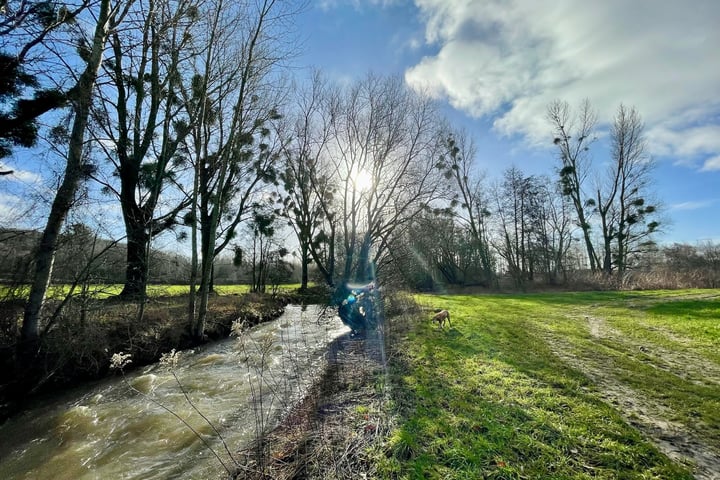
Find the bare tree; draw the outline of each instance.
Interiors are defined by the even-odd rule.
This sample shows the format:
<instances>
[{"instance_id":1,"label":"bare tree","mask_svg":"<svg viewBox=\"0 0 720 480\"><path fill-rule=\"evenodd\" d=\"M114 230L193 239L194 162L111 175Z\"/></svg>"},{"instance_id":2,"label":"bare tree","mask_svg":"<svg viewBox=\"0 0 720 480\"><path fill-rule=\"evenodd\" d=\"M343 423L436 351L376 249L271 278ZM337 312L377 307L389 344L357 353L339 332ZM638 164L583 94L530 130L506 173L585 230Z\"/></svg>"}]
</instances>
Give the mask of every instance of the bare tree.
<instances>
[{"instance_id":1,"label":"bare tree","mask_svg":"<svg viewBox=\"0 0 720 480\"><path fill-rule=\"evenodd\" d=\"M545 199L542 206L544 213L543 243L547 260L548 283L554 284L560 281L560 276L566 274L569 263L568 258L572 242L573 225L572 220L572 206L566 197L559 192L560 185L552 185L549 179L541 181L542 187L541 198Z\"/></svg>"},{"instance_id":2,"label":"bare tree","mask_svg":"<svg viewBox=\"0 0 720 480\"><path fill-rule=\"evenodd\" d=\"M332 172L339 186L339 199L344 260L343 280L366 281L373 277L372 267L386 252L393 233L404 227L411 218L444 193L445 182L435 163L441 147L437 114L434 105L428 98L410 91L399 78L370 75L338 93L331 104L332 140L327 153L332 160Z\"/></svg>"},{"instance_id":3,"label":"bare tree","mask_svg":"<svg viewBox=\"0 0 720 480\"><path fill-rule=\"evenodd\" d=\"M455 221L452 215L440 210L429 212L424 212L414 218L407 233L402 236L397 242L396 248L402 248L409 245L408 258L401 262L400 268L404 269L409 280L420 286L428 286L433 284L438 273L441 282L450 285L463 285L472 280L473 267L475 263L474 240L468 230Z\"/></svg>"},{"instance_id":4,"label":"bare tree","mask_svg":"<svg viewBox=\"0 0 720 480\"><path fill-rule=\"evenodd\" d=\"M52 2L40 0L22 0L8 4L4 2L0 11L0 70L2 77L0 84L0 103L3 107L0 111L0 158L8 156L14 146L32 147L38 138L37 118L51 110L65 106L68 100L67 91L47 75L47 63L42 57L54 48L49 46L56 42L63 43L62 37L76 25L79 16L94 4L88 0L81 0L77 2ZM0 170L0 175L10 175L12 171ZM32 98L28 98L28 90L32 91Z\"/></svg>"},{"instance_id":5,"label":"bare tree","mask_svg":"<svg viewBox=\"0 0 720 480\"><path fill-rule=\"evenodd\" d=\"M585 247L592 271L596 271L599 267L599 262L591 238L591 225L588 210L587 200L583 188L585 181L590 170L588 155L589 147L594 141L593 131L597 120L596 115L587 99L582 103L577 114L573 116L569 104L558 100L553 102L548 106L547 117L554 130L554 143L558 149L561 166L559 176L563 194L571 199L577 218L578 225L582 231Z\"/></svg>"},{"instance_id":6,"label":"bare tree","mask_svg":"<svg viewBox=\"0 0 720 480\"><path fill-rule=\"evenodd\" d=\"M288 254L288 250L277 243L276 234L276 222L278 218L271 209L271 205L266 205L265 208L260 208L255 211L249 226L252 232L252 245L249 249L250 254L251 291L265 293L269 280L275 286L275 282L283 277L283 273L289 273L289 267L282 258Z\"/></svg>"},{"instance_id":7,"label":"bare tree","mask_svg":"<svg viewBox=\"0 0 720 480\"><path fill-rule=\"evenodd\" d=\"M194 254L198 224L200 228L199 289L199 307L192 321L192 332L200 340L204 334L207 305L212 279L212 267L215 257L226 248L235 236L237 227L252 214L254 206L264 202L260 190L264 184L277 182L276 165L280 146L272 131L270 123L280 118L277 106L280 100L277 79L272 76L284 54L279 36L291 13L275 0L266 0L253 5L238 5L221 1L216 2L208 12L210 21L204 60L197 68L190 101L186 103L190 116L198 119L191 131L187 147L195 167L195 181L188 220L192 227ZM194 281L191 281L191 296L190 317L193 313Z\"/></svg>"},{"instance_id":8,"label":"bare tree","mask_svg":"<svg viewBox=\"0 0 720 480\"><path fill-rule=\"evenodd\" d=\"M555 102L548 107L548 116L555 129L555 143L558 148L563 167L560 172L560 181L564 194L572 200L584 238L592 271L601 270L608 274L615 271L624 272L632 262L632 258L653 245L652 236L661 224L656 220L657 206L651 205L648 197L653 163L647 155L642 122L636 109L620 105L611 130L611 163L604 176L595 182L593 198L585 198L583 188L591 169L586 155L595 118L589 103L585 100L576 119L571 119L567 103ZM598 249L594 248L590 237L591 219L595 215L600 229L602 259L598 254Z\"/></svg>"},{"instance_id":9,"label":"bare tree","mask_svg":"<svg viewBox=\"0 0 720 480\"><path fill-rule=\"evenodd\" d=\"M718 288L720 284L720 244L706 241L695 245L677 243L663 248L664 265L673 276L687 279L680 285L684 288Z\"/></svg>"},{"instance_id":10,"label":"bare tree","mask_svg":"<svg viewBox=\"0 0 720 480\"><path fill-rule=\"evenodd\" d=\"M323 159L330 136L330 125L324 105L327 100L327 85L319 72L315 72L308 87L298 94L297 104L288 121L282 124L279 133L285 137L283 141L283 166L279 176L283 190L279 197L279 212L286 218L296 234L300 249L301 277L301 289L308 288L308 266L313 260L327 284L332 286L334 281L334 241L336 225L332 202L335 189L331 182L326 181ZM329 251L327 255L322 255L322 249L326 245Z\"/></svg>"},{"instance_id":11,"label":"bare tree","mask_svg":"<svg viewBox=\"0 0 720 480\"><path fill-rule=\"evenodd\" d=\"M535 201L536 192L533 177L525 176L517 167L511 167L504 172L503 180L495 189L496 210L498 220L499 234L496 240L496 247L499 254L505 261L509 272L516 284L520 286L533 279L536 259L532 244L533 236L531 209Z\"/></svg>"},{"instance_id":12,"label":"bare tree","mask_svg":"<svg viewBox=\"0 0 720 480\"><path fill-rule=\"evenodd\" d=\"M126 281L120 296L129 298L144 297L148 276L148 256L152 237L177 224L177 216L189 202L180 196L165 211L159 212L161 196L168 200L172 197L167 188L175 175L178 147L187 135L194 119L188 118L180 96L192 78L184 68L197 54L192 33L199 14L199 3L188 0L137 0L129 10L124 27L113 32L110 40L112 55L103 65L105 76L94 118L100 130L96 135L119 180L119 189L111 181L105 182L106 190L113 192L118 196L122 210L127 240Z\"/></svg>"},{"instance_id":13,"label":"bare tree","mask_svg":"<svg viewBox=\"0 0 720 480\"><path fill-rule=\"evenodd\" d=\"M586 211L596 214L600 226L602 259L598 258L597 267L607 274L624 272L631 263L631 258L653 246L652 235L660 225L654 218L657 212L656 206L648 203L649 185L654 164L647 155L643 133L643 124L637 111L633 108L629 109L621 104L612 126L611 135L611 161L604 175L597 180L595 188L595 197L585 201Z\"/></svg>"},{"instance_id":14,"label":"bare tree","mask_svg":"<svg viewBox=\"0 0 720 480\"><path fill-rule=\"evenodd\" d=\"M457 218L470 231L482 275L479 281L484 284L488 285L494 280L495 262L490 247L488 224L488 219L491 214L487 197L485 193L484 176L479 176L474 165L476 150L475 145L465 132L459 131L448 136L447 143L447 154L440 157L440 161L436 166L445 171L445 177L451 181L454 192L451 203Z\"/></svg>"},{"instance_id":15,"label":"bare tree","mask_svg":"<svg viewBox=\"0 0 720 480\"><path fill-rule=\"evenodd\" d=\"M629 108L621 104L618 108L611 132L611 156L615 173L611 189L617 198L614 208L614 217L618 224L613 232L616 243L614 262L618 272L622 273L631 266L633 257L653 246L652 236L660 225L656 218L658 208L650 203L650 183L654 164L647 154L643 123L639 114L634 107Z\"/></svg>"},{"instance_id":16,"label":"bare tree","mask_svg":"<svg viewBox=\"0 0 720 480\"><path fill-rule=\"evenodd\" d=\"M78 187L83 177L88 173L84 155L84 147L86 130L90 113L91 101L108 36L123 16L118 10L121 4L114 5L108 0L101 0L96 6L93 17L95 22L93 37L86 43L80 43L87 48L83 57L84 66L74 86L66 93L73 115L72 129L69 136L66 165L62 181L56 193L35 257L35 269L29 297L26 305L21 333L24 346L37 344L39 332L39 321L40 313L51 277L58 239L62 226L75 198Z\"/></svg>"}]
</instances>

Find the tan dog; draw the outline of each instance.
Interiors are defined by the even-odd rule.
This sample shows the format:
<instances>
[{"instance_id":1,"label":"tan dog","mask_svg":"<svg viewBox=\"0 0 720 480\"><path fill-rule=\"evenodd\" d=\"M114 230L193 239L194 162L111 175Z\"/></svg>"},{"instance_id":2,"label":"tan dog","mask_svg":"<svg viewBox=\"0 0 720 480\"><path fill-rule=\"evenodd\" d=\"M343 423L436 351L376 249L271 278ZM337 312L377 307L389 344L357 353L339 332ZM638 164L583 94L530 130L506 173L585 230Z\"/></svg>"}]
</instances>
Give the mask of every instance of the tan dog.
<instances>
[{"instance_id":1,"label":"tan dog","mask_svg":"<svg viewBox=\"0 0 720 480\"><path fill-rule=\"evenodd\" d=\"M438 322L439 328L443 328L445 322L446 320L450 327L451 326L450 317L449 311L444 309L440 311L434 315L431 321L434 322Z\"/></svg>"}]
</instances>

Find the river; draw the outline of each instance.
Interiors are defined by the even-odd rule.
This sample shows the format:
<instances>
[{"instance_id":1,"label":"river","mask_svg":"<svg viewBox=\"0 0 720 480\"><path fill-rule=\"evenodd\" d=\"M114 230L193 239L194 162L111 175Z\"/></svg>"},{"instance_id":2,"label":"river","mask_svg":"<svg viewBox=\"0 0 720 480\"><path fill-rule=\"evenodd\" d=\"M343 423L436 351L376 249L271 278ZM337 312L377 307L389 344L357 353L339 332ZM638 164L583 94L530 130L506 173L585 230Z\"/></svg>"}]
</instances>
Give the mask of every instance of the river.
<instances>
[{"instance_id":1,"label":"river","mask_svg":"<svg viewBox=\"0 0 720 480\"><path fill-rule=\"evenodd\" d=\"M233 453L256 438L257 432L271 428L300 399L324 366L324 355L330 342L349 331L336 316L320 316L318 307L301 308L290 304L281 318L249 329L240 339L233 338L180 353L176 367L157 364L64 393L50 401L44 401L5 422L0 428L0 479L62 480L107 479L218 479L228 477L224 465L233 470L235 464L218 437L217 430ZM198 414L193 405L207 418L214 428ZM206 440L209 447L198 438L193 429ZM173 413L184 419L192 428L175 417Z\"/></svg>"}]
</instances>

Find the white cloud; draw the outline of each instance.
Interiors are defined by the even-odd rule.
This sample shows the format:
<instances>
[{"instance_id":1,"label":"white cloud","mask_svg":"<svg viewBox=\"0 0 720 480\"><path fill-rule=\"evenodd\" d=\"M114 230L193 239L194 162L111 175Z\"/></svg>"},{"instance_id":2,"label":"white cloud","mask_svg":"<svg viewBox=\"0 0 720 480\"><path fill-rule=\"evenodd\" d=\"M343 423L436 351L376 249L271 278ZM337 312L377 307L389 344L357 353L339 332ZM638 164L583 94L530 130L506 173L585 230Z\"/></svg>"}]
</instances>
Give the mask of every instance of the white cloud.
<instances>
[{"instance_id":1,"label":"white cloud","mask_svg":"<svg viewBox=\"0 0 720 480\"><path fill-rule=\"evenodd\" d=\"M679 211L681 210L685 211L690 210L695 210L707 208L713 206L716 202L716 200L707 200L703 201L689 201L671 205L670 209L675 211Z\"/></svg>"},{"instance_id":2,"label":"white cloud","mask_svg":"<svg viewBox=\"0 0 720 480\"><path fill-rule=\"evenodd\" d=\"M705 160L705 161L701 170L704 171L720 171L720 155L716 155Z\"/></svg>"},{"instance_id":3,"label":"white cloud","mask_svg":"<svg viewBox=\"0 0 720 480\"><path fill-rule=\"evenodd\" d=\"M648 129L647 137L654 154L676 156L678 164L686 164L690 166L696 166L698 158L705 158L702 170L706 171L720 169L717 163L720 156L720 123L716 124L710 123L703 125L697 125L704 120L686 113L685 115L680 115L667 121L660 122Z\"/></svg>"},{"instance_id":4,"label":"white cloud","mask_svg":"<svg viewBox=\"0 0 720 480\"><path fill-rule=\"evenodd\" d=\"M29 184L40 184L42 180L41 175L37 173L24 170L15 170L13 174L7 178L12 178L16 179L21 182Z\"/></svg>"},{"instance_id":5,"label":"white cloud","mask_svg":"<svg viewBox=\"0 0 720 480\"><path fill-rule=\"evenodd\" d=\"M438 97L446 97L453 106L475 116L493 117L495 129L503 135L524 135L531 143L547 143L549 125L545 121L546 105L554 99L563 99L575 104L587 97L598 111L601 122L610 122L619 103L636 106L646 122L651 153L688 158L699 155L715 157L720 151L720 65L718 58L720 3L713 0L696 0L691 3L652 0L587 2L571 0L414 0L426 24L425 41L437 47L437 53L426 57L405 73L407 82ZM714 168L714 161L705 165L705 170Z\"/></svg>"},{"instance_id":6,"label":"white cloud","mask_svg":"<svg viewBox=\"0 0 720 480\"><path fill-rule=\"evenodd\" d=\"M408 48L413 51L415 51L421 48L422 44L421 40L417 38L413 37L406 42L407 48Z\"/></svg>"},{"instance_id":7,"label":"white cloud","mask_svg":"<svg viewBox=\"0 0 720 480\"><path fill-rule=\"evenodd\" d=\"M10 164L2 164L2 170L9 170L13 171L13 173L2 177L4 181L18 181L22 183L31 184L40 184L42 181L42 176L38 173L25 170L17 168Z\"/></svg>"},{"instance_id":8,"label":"white cloud","mask_svg":"<svg viewBox=\"0 0 720 480\"><path fill-rule=\"evenodd\" d=\"M17 196L4 193L0 193L0 226L11 226L16 222L19 215L19 211L18 207L21 203L21 199Z\"/></svg>"}]
</instances>

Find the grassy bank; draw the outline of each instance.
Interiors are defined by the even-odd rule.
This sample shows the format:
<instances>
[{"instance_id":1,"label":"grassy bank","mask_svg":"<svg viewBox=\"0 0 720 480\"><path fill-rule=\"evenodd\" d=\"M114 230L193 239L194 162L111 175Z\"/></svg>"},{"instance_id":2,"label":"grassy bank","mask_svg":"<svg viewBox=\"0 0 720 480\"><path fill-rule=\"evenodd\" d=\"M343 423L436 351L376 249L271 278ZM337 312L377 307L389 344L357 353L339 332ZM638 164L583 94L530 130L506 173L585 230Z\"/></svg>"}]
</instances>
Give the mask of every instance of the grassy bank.
<instances>
[{"instance_id":1,"label":"grassy bank","mask_svg":"<svg viewBox=\"0 0 720 480\"><path fill-rule=\"evenodd\" d=\"M398 422L382 447L375 450L373 460L380 478L446 478L529 479L640 478L670 479L715 478L720 474L720 359L716 346L720 343L720 291L659 291L549 294L415 297L426 311L413 319L417 325L393 347L391 403ZM448 308L453 326L442 331L428 322L433 308Z\"/></svg>"}]
</instances>

